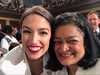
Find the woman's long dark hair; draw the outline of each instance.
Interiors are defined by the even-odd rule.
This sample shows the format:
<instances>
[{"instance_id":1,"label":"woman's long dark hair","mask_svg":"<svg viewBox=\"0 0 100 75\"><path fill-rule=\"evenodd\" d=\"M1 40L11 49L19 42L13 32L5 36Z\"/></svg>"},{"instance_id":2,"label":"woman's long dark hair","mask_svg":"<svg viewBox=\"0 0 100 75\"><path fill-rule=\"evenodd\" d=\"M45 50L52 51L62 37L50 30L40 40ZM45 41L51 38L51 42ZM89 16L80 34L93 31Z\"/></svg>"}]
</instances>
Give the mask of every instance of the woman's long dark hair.
<instances>
[{"instance_id":1,"label":"woman's long dark hair","mask_svg":"<svg viewBox=\"0 0 100 75\"><path fill-rule=\"evenodd\" d=\"M97 38L92 29L86 18L80 14L75 12L67 12L69 13L64 13L59 15L55 18L54 27L54 31L53 31L55 34L55 31L58 27L62 25L73 24L79 29L80 29L83 34L82 33L84 40L84 47L86 44L85 53L85 54L83 58L78 62L78 66L83 67L83 69L88 69L88 68L93 66L94 65L95 65L98 60L98 59L100 56L100 40ZM61 70L63 67L63 66L58 60L56 57L54 50L53 48L49 53L50 54L50 58L47 64L46 69L51 69L53 71ZM54 46L54 43L53 44Z\"/></svg>"}]
</instances>

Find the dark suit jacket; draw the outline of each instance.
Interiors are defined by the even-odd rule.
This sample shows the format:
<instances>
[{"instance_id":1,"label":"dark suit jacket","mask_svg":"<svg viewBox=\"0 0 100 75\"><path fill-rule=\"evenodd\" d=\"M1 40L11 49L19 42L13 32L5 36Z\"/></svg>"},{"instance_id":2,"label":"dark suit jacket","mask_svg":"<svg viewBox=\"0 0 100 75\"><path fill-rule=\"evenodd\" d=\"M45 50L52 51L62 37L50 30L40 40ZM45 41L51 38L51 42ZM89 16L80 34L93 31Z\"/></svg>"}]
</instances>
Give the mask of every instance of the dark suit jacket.
<instances>
[{"instance_id":1,"label":"dark suit jacket","mask_svg":"<svg viewBox=\"0 0 100 75\"><path fill-rule=\"evenodd\" d=\"M18 4L19 7L19 2L17 1L15 1L14 4L14 5L16 8Z\"/></svg>"},{"instance_id":2,"label":"dark suit jacket","mask_svg":"<svg viewBox=\"0 0 100 75\"><path fill-rule=\"evenodd\" d=\"M5 33L0 31L0 43L2 39L6 34Z\"/></svg>"},{"instance_id":3,"label":"dark suit jacket","mask_svg":"<svg viewBox=\"0 0 100 75\"><path fill-rule=\"evenodd\" d=\"M100 32L98 36L97 34L97 36L100 41Z\"/></svg>"},{"instance_id":4,"label":"dark suit jacket","mask_svg":"<svg viewBox=\"0 0 100 75\"><path fill-rule=\"evenodd\" d=\"M21 33L19 29L16 34L15 38L19 41L21 40Z\"/></svg>"}]
</instances>

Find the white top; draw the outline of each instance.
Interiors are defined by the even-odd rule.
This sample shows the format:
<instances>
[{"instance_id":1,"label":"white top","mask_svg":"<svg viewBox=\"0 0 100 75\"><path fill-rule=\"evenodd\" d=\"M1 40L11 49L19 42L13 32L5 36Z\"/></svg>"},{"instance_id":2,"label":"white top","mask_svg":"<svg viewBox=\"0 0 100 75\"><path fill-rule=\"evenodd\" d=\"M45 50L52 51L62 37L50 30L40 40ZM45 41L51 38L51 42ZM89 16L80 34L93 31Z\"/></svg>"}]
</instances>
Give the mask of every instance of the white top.
<instances>
[{"instance_id":1,"label":"white top","mask_svg":"<svg viewBox=\"0 0 100 75\"><path fill-rule=\"evenodd\" d=\"M100 75L100 58L96 65L92 67L87 69L88 70L84 70L83 67L78 67L77 71L75 75ZM64 66L62 70L56 71L57 72L50 74L53 75L68 75L66 66Z\"/></svg>"},{"instance_id":2,"label":"white top","mask_svg":"<svg viewBox=\"0 0 100 75\"><path fill-rule=\"evenodd\" d=\"M5 55L0 61L0 75L31 75L30 67L29 66L26 56L25 52L22 50L21 51L22 47L22 43L21 45L14 48ZM86 70L85 71L82 67L78 67L78 69L76 73L76 75L100 75L100 58L96 65ZM64 66L63 69L55 72L53 72L49 70L47 70L43 67L43 73L39 75L68 75L66 66ZM49 58L48 52L46 52L43 57L43 65L44 67L46 65Z\"/></svg>"},{"instance_id":3,"label":"white top","mask_svg":"<svg viewBox=\"0 0 100 75\"><path fill-rule=\"evenodd\" d=\"M22 50L21 51L22 47L22 43L19 48L19 46L18 46L14 48L5 55L0 61L0 75L31 75L31 73L28 62L26 56L25 52ZM48 53L45 53L43 57L43 65L44 67L46 65L47 61L49 58L49 57ZM47 70L43 67L43 73L40 75L50 75L49 72L49 70Z\"/></svg>"},{"instance_id":4,"label":"white top","mask_svg":"<svg viewBox=\"0 0 100 75\"><path fill-rule=\"evenodd\" d=\"M1 41L1 48L2 52L4 50L10 51L8 50L10 45L7 41L5 41L7 40L3 38ZM16 38L12 36L12 38L7 35L5 36L11 40L13 41L11 42L15 42L19 43Z\"/></svg>"}]
</instances>

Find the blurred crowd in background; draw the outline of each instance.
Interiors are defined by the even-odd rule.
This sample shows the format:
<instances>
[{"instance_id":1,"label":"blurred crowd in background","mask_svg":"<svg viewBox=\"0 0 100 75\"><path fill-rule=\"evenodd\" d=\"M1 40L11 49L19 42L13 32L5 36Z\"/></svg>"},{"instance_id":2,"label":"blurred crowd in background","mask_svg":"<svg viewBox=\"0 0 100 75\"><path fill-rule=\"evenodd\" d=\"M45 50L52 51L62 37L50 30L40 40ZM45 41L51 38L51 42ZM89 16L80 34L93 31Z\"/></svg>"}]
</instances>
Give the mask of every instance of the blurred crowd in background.
<instances>
[{"instance_id":1,"label":"blurred crowd in background","mask_svg":"<svg viewBox=\"0 0 100 75\"><path fill-rule=\"evenodd\" d=\"M0 0L0 8L8 9L18 11L25 10L34 6L36 6L35 4L29 4L31 5L26 4L28 5L23 5L23 6L16 0L14 2L10 2L8 3L3 0L2 1ZM65 5L72 4L76 2L83 1L81 0L52 0L52 1L48 3L46 2L45 1L42 5L42 3L38 5L37 6L41 6L47 9L51 9L56 8L56 7Z\"/></svg>"}]
</instances>

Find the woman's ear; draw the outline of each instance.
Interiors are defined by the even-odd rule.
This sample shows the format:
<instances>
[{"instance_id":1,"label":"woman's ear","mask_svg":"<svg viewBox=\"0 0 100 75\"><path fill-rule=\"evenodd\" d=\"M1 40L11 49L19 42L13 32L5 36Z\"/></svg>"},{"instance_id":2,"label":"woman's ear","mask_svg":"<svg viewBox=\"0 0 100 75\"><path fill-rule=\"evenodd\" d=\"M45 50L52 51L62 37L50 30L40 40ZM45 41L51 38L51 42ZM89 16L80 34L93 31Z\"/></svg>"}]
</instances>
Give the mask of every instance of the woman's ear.
<instances>
[{"instance_id":1,"label":"woman's ear","mask_svg":"<svg viewBox=\"0 0 100 75\"><path fill-rule=\"evenodd\" d=\"M99 20L99 25L100 23L100 18Z\"/></svg>"}]
</instances>

